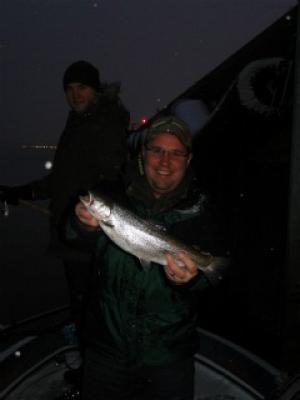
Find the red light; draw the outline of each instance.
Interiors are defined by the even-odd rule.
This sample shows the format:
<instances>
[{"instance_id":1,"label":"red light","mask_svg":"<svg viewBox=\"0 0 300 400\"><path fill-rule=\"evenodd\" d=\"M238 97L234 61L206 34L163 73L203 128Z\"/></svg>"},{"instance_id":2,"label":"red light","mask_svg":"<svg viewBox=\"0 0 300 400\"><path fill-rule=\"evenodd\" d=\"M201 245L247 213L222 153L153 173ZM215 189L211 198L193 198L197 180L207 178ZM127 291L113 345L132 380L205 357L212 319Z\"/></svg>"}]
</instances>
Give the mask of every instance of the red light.
<instances>
[{"instance_id":1,"label":"red light","mask_svg":"<svg viewBox=\"0 0 300 400\"><path fill-rule=\"evenodd\" d=\"M146 117L142 117L141 120L141 124L146 124L148 122L148 118Z\"/></svg>"}]
</instances>

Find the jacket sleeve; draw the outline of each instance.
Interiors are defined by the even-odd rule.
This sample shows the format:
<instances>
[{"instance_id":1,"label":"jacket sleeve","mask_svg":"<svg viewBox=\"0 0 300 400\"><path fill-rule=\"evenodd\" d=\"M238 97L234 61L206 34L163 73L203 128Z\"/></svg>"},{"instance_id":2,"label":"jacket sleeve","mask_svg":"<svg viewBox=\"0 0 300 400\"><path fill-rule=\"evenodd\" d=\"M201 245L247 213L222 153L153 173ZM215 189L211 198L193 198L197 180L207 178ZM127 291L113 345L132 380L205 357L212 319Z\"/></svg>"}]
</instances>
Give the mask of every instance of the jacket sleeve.
<instances>
[{"instance_id":1,"label":"jacket sleeve","mask_svg":"<svg viewBox=\"0 0 300 400\"><path fill-rule=\"evenodd\" d=\"M188 282L183 284L176 284L171 281L168 280L169 284L175 289L181 292L203 291L212 286L211 282L207 279L203 272L199 271L197 275Z\"/></svg>"},{"instance_id":2,"label":"jacket sleeve","mask_svg":"<svg viewBox=\"0 0 300 400\"><path fill-rule=\"evenodd\" d=\"M96 120L89 133L91 139L87 141L85 150L86 154L85 158L90 167L91 175L93 184L104 179L113 180L117 179L120 175L128 154L127 148L126 135L127 130L125 125L117 110L112 109L104 119Z\"/></svg>"},{"instance_id":3,"label":"jacket sleeve","mask_svg":"<svg viewBox=\"0 0 300 400\"><path fill-rule=\"evenodd\" d=\"M102 164L103 178L111 180L117 179L120 175L122 169L127 158L127 146L126 141L125 130L123 126L120 122L116 120L107 125L105 129L105 147L108 151L103 152L102 160ZM103 147L103 143L99 143L99 148Z\"/></svg>"},{"instance_id":4,"label":"jacket sleeve","mask_svg":"<svg viewBox=\"0 0 300 400\"><path fill-rule=\"evenodd\" d=\"M96 248L98 240L105 236L101 232L100 227L99 229L91 228L87 226L82 224L78 219L74 213L69 214L65 220L61 225L60 230L62 240L67 244L80 250L91 252L94 252Z\"/></svg>"},{"instance_id":5,"label":"jacket sleeve","mask_svg":"<svg viewBox=\"0 0 300 400\"><path fill-rule=\"evenodd\" d=\"M8 204L18 205L20 200L31 200L29 201L38 200L43 200L51 198L51 175L47 176L38 181L33 181L23 185L8 187L1 186L1 193L0 197L1 201L7 201Z\"/></svg>"}]
</instances>

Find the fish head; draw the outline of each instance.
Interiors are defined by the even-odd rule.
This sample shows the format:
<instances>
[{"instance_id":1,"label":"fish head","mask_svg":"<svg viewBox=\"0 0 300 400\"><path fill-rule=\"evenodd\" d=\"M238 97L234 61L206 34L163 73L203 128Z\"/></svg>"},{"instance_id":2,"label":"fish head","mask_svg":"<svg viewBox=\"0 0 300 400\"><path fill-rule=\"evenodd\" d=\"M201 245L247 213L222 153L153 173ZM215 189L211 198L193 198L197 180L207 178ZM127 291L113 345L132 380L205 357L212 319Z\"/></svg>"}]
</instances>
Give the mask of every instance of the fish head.
<instances>
[{"instance_id":1,"label":"fish head","mask_svg":"<svg viewBox=\"0 0 300 400\"><path fill-rule=\"evenodd\" d=\"M110 217L111 213L111 208L105 200L100 197L99 196L94 194L93 192L89 191L87 196L84 197L80 196L79 198L82 203L93 216L99 221L105 221Z\"/></svg>"}]
</instances>

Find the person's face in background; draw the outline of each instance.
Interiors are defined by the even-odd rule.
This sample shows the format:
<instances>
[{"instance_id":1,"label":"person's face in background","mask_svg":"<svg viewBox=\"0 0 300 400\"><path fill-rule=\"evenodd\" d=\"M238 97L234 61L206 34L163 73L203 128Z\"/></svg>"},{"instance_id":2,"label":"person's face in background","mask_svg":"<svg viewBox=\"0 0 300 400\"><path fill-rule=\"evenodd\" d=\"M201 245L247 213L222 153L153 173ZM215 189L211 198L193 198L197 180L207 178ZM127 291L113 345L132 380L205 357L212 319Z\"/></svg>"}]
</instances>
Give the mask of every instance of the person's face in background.
<instances>
[{"instance_id":1,"label":"person's face in background","mask_svg":"<svg viewBox=\"0 0 300 400\"><path fill-rule=\"evenodd\" d=\"M158 197L172 191L179 185L183 178L190 163L192 156L187 149L175 135L168 133L160 133L154 137L154 139L145 146L142 151L144 163L145 174L155 196Z\"/></svg>"},{"instance_id":2,"label":"person's face in background","mask_svg":"<svg viewBox=\"0 0 300 400\"><path fill-rule=\"evenodd\" d=\"M66 98L68 104L72 110L79 114L85 112L96 97L97 91L93 88L89 86L85 85L81 83L74 82L67 85L65 92Z\"/></svg>"}]
</instances>

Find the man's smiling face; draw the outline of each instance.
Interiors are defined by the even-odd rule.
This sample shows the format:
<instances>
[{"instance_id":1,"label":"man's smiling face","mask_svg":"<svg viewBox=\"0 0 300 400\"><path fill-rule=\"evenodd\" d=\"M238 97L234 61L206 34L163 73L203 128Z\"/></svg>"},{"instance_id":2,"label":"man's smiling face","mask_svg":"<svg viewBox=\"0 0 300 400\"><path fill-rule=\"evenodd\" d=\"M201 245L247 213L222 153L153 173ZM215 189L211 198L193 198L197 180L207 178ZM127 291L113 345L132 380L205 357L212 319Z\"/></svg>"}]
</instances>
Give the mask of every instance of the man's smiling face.
<instances>
[{"instance_id":1,"label":"man's smiling face","mask_svg":"<svg viewBox=\"0 0 300 400\"><path fill-rule=\"evenodd\" d=\"M175 135L171 133L165 133L163 132L156 135L151 142L144 146L142 154L143 154L145 172L146 176L155 196L158 197L175 189L179 185L183 178L189 165L192 156L187 149Z\"/></svg>"}]
</instances>

